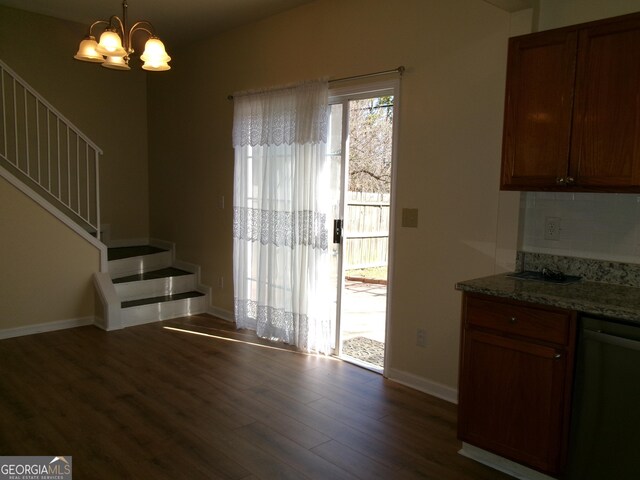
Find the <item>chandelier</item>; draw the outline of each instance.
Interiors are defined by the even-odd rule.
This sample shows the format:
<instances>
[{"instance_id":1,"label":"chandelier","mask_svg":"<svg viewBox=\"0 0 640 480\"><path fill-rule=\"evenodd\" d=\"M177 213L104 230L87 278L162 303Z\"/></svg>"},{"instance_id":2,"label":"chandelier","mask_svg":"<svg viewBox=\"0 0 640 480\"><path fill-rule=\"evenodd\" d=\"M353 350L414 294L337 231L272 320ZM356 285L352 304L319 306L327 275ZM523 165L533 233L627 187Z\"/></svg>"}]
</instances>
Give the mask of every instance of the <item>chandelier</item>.
<instances>
[{"instance_id":1,"label":"chandelier","mask_svg":"<svg viewBox=\"0 0 640 480\"><path fill-rule=\"evenodd\" d=\"M139 57L143 62L142 69L150 71L164 71L172 68L167 64L171 59L165 50L164 45L155 34L155 30L152 24L146 21L135 22L128 30L127 21L127 0L122 1L123 14L122 19L115 15L110 17L109 21L101 20L95 21L89 28L89 32L80 43L78 51L73 58L83 61L98 63L107 68L119 70L130 70L129 63L130 55L134 53L132 46L132 40L134 33L141 31L146 32L150 37L145 44L144 53ZM93 35L93 28L100 25L106 25L98 43Z\"/></svg>"}]
</instances>

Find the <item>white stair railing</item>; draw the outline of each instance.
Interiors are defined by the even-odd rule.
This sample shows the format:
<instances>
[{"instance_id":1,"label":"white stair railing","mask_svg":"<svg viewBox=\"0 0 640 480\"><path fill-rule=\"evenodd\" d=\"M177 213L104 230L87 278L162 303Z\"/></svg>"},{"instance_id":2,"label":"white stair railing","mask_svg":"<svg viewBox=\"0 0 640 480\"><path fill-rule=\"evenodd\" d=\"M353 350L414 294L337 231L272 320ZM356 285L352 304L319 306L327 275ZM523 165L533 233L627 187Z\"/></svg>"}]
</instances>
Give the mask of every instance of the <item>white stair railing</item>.
<instances>
[{"instance_id":1,"label":"white stair railing","mask_svg":"<svg viewBox=\"0 0 640 480\"><path fill-rule=\"evenodd\" d=\"M35 186L72 218L100 238L99 167L99 160L102 150L60 113L4 63L0 60L1 107L0 148L0 158L21 174L30 186Z\"/></svg>"}]
</instances>

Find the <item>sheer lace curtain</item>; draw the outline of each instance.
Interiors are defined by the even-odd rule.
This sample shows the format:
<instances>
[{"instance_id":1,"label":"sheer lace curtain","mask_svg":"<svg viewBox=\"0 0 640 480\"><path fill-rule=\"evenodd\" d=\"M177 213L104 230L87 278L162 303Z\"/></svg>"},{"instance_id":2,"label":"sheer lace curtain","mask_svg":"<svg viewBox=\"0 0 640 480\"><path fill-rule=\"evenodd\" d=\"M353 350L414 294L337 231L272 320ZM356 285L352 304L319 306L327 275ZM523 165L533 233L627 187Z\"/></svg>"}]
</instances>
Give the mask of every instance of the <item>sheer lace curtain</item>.
<instances>
[{"instance_id":1,"label":"sheer lace curtain","mask_svg":"<svg viewBox=\"0 0 640 480\"><path fill-rule=\"evenodd\" d=\"M290 88L234 97L234 115L233 142L235 150L233 251L235 316L238 328L254 329L260 337L286 342L308 351L329 353L331 349L331 317L328 299L328 219L326 209L329 179L326 145L329 116L328 103L328 86L326 82L313 82Z\"/></svg>"}]
</instances>

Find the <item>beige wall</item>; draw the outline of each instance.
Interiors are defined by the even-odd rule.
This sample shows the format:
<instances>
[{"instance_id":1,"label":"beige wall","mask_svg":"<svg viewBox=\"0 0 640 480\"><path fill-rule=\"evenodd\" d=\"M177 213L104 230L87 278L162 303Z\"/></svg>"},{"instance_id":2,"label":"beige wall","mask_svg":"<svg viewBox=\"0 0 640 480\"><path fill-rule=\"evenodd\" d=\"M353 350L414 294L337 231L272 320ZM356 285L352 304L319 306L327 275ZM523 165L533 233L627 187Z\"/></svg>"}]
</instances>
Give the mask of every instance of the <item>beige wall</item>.
<instances>
[{"instance_id":1,"label":"beige wall","mask_svg":"<svg viewBox=\"0 0 640 480\"><path fill-rule=\"evenodd\" d=\"M640 10L640 0L539 0L539 19L538 30L545 30L620 15L636 12Z\"/></svg>"},{"instance_id":2,"label":"beige wall","mask_svg":"<svg viewBox=\"0 0 640 480\"><path fill-rule=\"evenodd\" d=\"M0 6L0 58L104 150L100 170L101 182L102 222L110 225L112 239L148 237L148 184L146 75L140 71L122 72L109 71L94 64L75 61L72 57L86 31L86 26ZM99 256L96 249L3 180L0 192L0 316L0 329L21 327L36 324L94 316L92 273L99 270Z\"/></svg>"},{"instance_id":3,"label":"beige wall","mask_svg":"<svg viewBox=\"0 0 640 480\"><path fill-rule=\"evenodd\" d=\"M172 72L149 80L150 179L151 235L177 242L179 258L203 265L203 282L214 287L213 306L232 311L232 221L233 155L231 140L233 105L225 97L234 91L273 86L326 76L334 78L393 68L401 64L407 67L402 84L398 154L396 219L402 208L419 208L419 229L400 228L396 221L395 275L392 280L390 367L451 387L456 387L461 295L453 289L456 281L490 274L513 261L517 230L518 194L498 195L507 38L510 30L510 15L480 0L407 0L375 3L368 0L322 0L229 32L175 53ZM416 331L420 327L427 331L427 348L416 348ZM217 288L220 275L226 279L224 289ZM221 195L226 197L226 209L219 209Z\"/></svg>"},{"instance_id":4,"label":"beige wall","mask_svg":"<svg viewBox=\"0 0 640 480\"><path fill-rule=\"evenodd\" d=\"M102 222L111 226L111 237L117 239L148 237L148 186L146 74L140 68L127 72L109 70L94 64L76 61L72 58L86 32L87 26L0 6L0 58L42 95L56 108L103 149L104 155L101 160L101 182Z\"/></svg>"},{"instance_id":5,"label":"beige wall","mask_svg":"<svg viewBox=\"0 0 640 480\"><path fill-rule=\"evenodd\" d=\"M99 270L100 251L90 244L0 176L0 223L2 227L0 240L0 330L64 320L80 319L94 316L94 293L91 274Z\"/></svg>"}]
</instances>

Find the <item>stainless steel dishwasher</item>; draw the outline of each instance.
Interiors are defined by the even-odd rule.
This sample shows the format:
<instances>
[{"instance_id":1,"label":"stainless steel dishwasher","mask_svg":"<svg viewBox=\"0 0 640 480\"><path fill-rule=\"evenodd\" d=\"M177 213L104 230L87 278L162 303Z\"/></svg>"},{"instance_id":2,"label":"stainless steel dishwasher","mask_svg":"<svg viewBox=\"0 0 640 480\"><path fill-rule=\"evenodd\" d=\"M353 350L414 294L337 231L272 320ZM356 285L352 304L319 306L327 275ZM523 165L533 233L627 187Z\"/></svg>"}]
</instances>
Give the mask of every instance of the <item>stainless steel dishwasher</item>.
<instances>
[{"instance_id":1,"label":"stainless steel dishwasher","mask_svg":"<svg viewBox=\"0 0 640 480\"><path fill-rule=\"evenodd\" d=\"M568 478L572 480L631 480L640 478L640 325L614 320L582 317L579 332L572 414L572 426L569 455Z\"/></svg>"}]
</instances>

